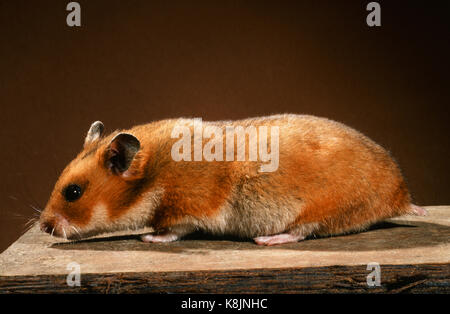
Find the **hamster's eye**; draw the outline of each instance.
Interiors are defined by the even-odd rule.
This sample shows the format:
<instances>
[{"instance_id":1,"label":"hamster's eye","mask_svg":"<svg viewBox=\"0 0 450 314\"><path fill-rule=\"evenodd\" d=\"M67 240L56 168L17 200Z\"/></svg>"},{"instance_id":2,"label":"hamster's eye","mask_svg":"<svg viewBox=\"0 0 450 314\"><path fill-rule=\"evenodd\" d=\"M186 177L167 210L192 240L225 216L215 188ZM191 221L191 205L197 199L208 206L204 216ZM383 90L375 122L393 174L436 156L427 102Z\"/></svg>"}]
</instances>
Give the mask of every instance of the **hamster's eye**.
<instances>
[{"instance_id":1,"label":"hamster's eye","mask_svg":"<svg viewBox=\"0 0 450 314\"><path fill-rule=\"evenodd\" d=\"M70 184L63 190L63 194L66 200L70 202L76 201L76 200L80 198L82 194L82 190L80 186L75 184Z\"/></svg>"}]
</instances>

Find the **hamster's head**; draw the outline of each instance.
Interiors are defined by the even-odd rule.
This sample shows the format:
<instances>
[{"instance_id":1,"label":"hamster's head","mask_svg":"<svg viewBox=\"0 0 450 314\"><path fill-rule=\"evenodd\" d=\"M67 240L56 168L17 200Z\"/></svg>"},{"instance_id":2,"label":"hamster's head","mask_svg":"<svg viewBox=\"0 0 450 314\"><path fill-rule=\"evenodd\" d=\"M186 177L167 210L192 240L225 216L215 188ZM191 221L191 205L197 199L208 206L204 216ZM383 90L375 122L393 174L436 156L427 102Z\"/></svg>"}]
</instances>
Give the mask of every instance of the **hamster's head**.
<instances>
[{"instance_id":1,"label":"hamster's head","mask_svg":"<svg viewBox=\"0 0 450 314\"><path fill-rule=\"evenodd\" d=\"M140 173L140 142L133 134L116 132L107 137L103 136L105 126L98 120L92 124L86 136L83 149L74 160L70 162L64 170L57 181L46 206L40 217L40 229L55 236L70 239L79 239L106 232L129 228L131 226L142 225L142 217L130 215L128 212L139 191L138 187L142 186L142 177Z\"/></svg>"}]
</instances>

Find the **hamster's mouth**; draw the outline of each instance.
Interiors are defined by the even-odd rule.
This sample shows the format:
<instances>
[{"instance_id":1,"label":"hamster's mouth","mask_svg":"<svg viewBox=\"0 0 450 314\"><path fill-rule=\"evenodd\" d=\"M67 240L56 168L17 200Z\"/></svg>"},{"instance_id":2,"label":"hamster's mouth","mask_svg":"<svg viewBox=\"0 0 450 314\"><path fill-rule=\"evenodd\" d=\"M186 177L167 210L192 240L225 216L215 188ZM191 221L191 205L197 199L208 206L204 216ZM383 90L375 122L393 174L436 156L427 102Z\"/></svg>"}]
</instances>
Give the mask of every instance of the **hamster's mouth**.
<instances>
[{"instance_id":1,"label":"hamster's mouth","mask_svg":"<svg viewBox=\"0 0 450 314\"><path fill-rule=\"evenodd\" d=\"M53 215L55 216L47 217L41 217L40 226L41 231L45 232L55 237L62 238L69 240L83 239L85 237L80 230L80 229L69 223L66 218L58 214Z\"/></svg>"},{"instance_id":2,"label":"hamster's mouth","mask_svg":"<svg viewBox=\"0 0 450 314\"><path fill-rule=\"evenodd\" d=\"M70 225L68 226L56 225L52 227L45 225L43 226L41 223L41 231L45 232L56 238L61 238L69 240L79 240L85 238L81 233L76 227Z\"/></svg>"}]
</instances>

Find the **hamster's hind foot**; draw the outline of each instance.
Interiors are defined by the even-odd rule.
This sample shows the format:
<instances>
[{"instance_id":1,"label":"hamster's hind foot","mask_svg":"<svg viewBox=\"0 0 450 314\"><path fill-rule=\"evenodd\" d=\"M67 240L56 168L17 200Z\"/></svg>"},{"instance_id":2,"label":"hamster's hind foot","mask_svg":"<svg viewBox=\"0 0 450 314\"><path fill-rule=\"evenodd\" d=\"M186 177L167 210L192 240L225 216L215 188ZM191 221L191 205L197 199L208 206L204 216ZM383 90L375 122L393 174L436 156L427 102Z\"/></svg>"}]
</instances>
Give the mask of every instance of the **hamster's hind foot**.
<instances>
[{"instance_id":1,"label":"hamster's hind foot","mask_svg":"<svg viewBox=\"0 0 450 314\"><path fill-rule=\"evenodd\" d=\"M292 234L288 233L282 233L284 234L280 234L269 236L263 236L257 237L253 239L258 245L272 246L273 245L289 243L297 242L305 239L305 237L301 235Z\"/></svg>"},{"instance_id":2,"label":"hamster's hind foot","mask_svg":"<svg viewBox=\"0 0 450 314\"><path fill-rule=\"evenodd\" d=\"M143 242L150 243L164 243L177 241L179 238L178 234L173 233L166 233L162 234L156 234L158 235L152 234L145 234L141 235L141 239Z\"/></svg>"},{"instance_id":3,"label":"hamster's hind foot","mask_svg":"<svg viewBox=\"0 0 450 314\"><path fill-rule=\"evenodd\" d=\"M429 213L428 212L425 208L412 204L410 206L410 214L418 216L425 216Z\"/></svg>"}]
</instances>

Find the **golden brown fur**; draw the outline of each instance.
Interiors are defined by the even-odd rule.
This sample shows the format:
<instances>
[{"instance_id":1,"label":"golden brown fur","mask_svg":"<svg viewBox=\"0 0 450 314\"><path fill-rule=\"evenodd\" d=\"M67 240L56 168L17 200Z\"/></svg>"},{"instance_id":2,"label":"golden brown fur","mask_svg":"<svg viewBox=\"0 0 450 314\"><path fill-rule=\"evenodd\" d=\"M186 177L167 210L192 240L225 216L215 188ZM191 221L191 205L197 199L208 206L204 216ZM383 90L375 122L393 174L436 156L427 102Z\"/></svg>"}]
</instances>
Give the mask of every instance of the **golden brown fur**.
<instances>
[{"instance_id":1,"label":"golden brown fur","mask_svg":"<svg viewBox=\"0 0 450 314\"><path fill-rule=\"evenodd\" d=\"M233 121L203 122L203 126L214 125L222 128L228 125L279 126L279 168L273 172L258 172L261 161L174 161L171 157L171 147L176 140L170 137L175 124L190 124L190 119L166 120L138 126L126 131L115 132L106 137L88 136L83 151L65 168L57 183L40 221L54 227L55 235L62 235L57 223L58 217L65 217L68 237L87 236L114 230L150 226L161 232L175 232L181 236L198 229L217 234L228 234L245 237L254 237L288 232L299 233L303 235L332 235L361 230L377 221L411 212L411 199L403 178L397 165L387 151L360 133L344 125L327 119L304 115L277 115L268 117ZM140 142L140 148L128 169L119 175L104 166L108 156L108 148L114 136L122 132L133 134ZM83 196L75 202L68 203L60 193L68 183L77 183L84 188Z\"/></svg>"}]
</instances>

